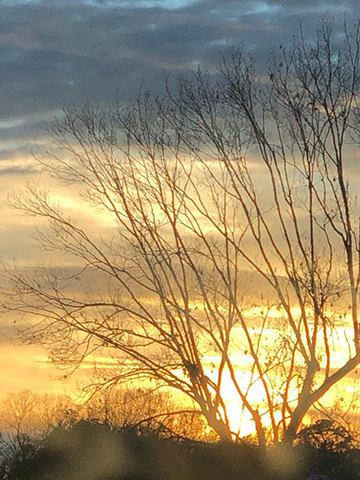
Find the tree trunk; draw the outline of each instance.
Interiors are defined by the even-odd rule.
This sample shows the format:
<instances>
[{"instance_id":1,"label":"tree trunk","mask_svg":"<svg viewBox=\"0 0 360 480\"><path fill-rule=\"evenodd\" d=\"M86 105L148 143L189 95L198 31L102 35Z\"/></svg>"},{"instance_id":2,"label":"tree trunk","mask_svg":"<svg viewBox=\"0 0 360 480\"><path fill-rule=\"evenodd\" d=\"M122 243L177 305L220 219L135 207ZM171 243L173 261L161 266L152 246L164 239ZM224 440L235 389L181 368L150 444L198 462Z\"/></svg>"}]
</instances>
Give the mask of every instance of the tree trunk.
<instances>
[{"instance_id":1,"label":"tree trunk","mask_svg":"<svg viewBox=\"0 0 360 480\"><path fill-rule=\"evenodd\" d=\"M231 442L233 441L230 430L226 424L220 420L214 418L214 416L207 412L205 415L207 419L207 421L209 425L219 436L221 440L222 441L227 442Z\"/></svg>"}]
</instances>

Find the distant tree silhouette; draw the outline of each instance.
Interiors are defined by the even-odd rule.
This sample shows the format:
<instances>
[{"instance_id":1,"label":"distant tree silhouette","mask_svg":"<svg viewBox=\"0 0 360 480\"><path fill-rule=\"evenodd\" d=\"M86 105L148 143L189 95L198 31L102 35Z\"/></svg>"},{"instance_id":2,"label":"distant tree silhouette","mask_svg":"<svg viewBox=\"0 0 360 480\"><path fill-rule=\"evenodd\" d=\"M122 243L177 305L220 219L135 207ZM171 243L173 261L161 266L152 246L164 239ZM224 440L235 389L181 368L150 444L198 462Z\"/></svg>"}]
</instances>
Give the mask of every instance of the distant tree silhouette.
<instances>
[{"instance_id":1,"label":"distant tree silhouette","mask_svg":"<svg viewBox=\"0 0 360 480\"><path fill-rule=\"evenodd\" d=\"M150 429L127 427L115 429L106 424L102 424L94 421L81 421L69 429L60 427L49 434L35 454L27 458L15 459L7 480L63 480L67 478L94 480L157 480L163 478L168 480L193 479L218 479L224 476L230 480L238 479L240 473L253 480L262 479L262 462L259 458L255 445L230 445L226 446L214 443L195 442L188 440L181 440L177 437L162 437Z\"/></svg>"},{"instance_id":2,"label":"distant tree silhouette","mask_svg":"<svg viewBox=\"0 0 360 480\"><path fill-rule=\"evenodd\" d=\"M82 480L158 480L163 478L169 480L216 480L223 478L234 480L241 478L252 480L303 480L311 475L327 475L330 480L359 480L360 476L359 469L360 451L350 445L349 450L336 450L323 447L322 443L301 442L287 452L293 461L286 470L277 470L274 466L273 447L268 447L271 451L264 457L263 450L254 444L242 441L238 443L208 443L181 439L162 435L147 428L137 428L131 427L111 428L109 424L94 420L82 420L68 428L61 426L56 428L36 446L29 445L29 454L25 457L14 456L0 480L63 480L68 478ZM314 432L325 431L325 424L308 426L308 432L313 428Z\"/></svg>"},{"instance_id":3,"label":"distant tree silhouette","mask_svg":"<svg viewBox=\"0 0 360 480\"><path fill-rule=\"evenodd\" d=\"M82 418L95 418L116 428L124 426L136 427L144 426L154 431L160 430L164 435L167 431L170 436L177 436L197 440L215 440L214 434L209 429L201 416L190 407L186 410L169 391L161 391L143 388L115 388L110 390L102 388L83 405Z\"/></svg>"}]
</instances>

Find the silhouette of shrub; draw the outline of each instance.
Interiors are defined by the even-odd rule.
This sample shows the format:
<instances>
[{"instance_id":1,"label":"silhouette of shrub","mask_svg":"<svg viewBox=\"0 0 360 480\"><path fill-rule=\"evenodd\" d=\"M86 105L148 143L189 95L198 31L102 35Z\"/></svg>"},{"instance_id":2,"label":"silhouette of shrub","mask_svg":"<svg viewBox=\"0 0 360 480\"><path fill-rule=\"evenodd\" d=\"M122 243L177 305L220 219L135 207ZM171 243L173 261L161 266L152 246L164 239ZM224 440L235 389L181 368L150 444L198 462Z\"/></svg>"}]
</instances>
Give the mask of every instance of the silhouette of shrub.
<instances>
[{"instance_id":1,"label":"silhouette of shrub","mask_svg":"<svg viewBox=\"0 0 360 480\"><path fill-rule=\"evenodd\" d=\"M203 480L227 478L227 480L238 480L239 476L252 480L261 480L260 458L256 447L251 445L221 444L198 442L176 438L163 438L156 432L128 427L113 430L108 424L100 424L94 421L81 421L70 428L58 427L45 439L41 447L32 458L17 460L12 480L157 480L161 479L172 480Z\"/></svg>"},{"instance_id":2,"label":"silhouette of shrub","mask_svg":"<svg viewBox=\"0 0 360 480\"><path fill-rule=\"evenodd\" d=\"M307 445L318 449L341 453L347 453L355 447L355 441L351 434L342 426L330 420L322 419L309 426L301 430L297 436L297 444Z\"/></svg>"},{"instance_id":3,"label":"silhouette of shrub","mask_svg":"<svg viewBox=\"0 0 360 480\"><path fill-rule=\"evenodd\" d=\"M13 459L12 466L0 479L5 480L183 480L240 480L280 480L284 479L303 480L311 474L325 474L332 480L360 480L360 452L356 449L351 435L339 427L323 422L318 422L299 433L296 446L281 450L281 446L277 448L269 448L267 457L257 446L246 442L234 443L209 443L183 439L176 437L162 436L159 430L153 431L148 428L138 428L130 427L112 428L109 424L86 420L82 420L71 426L60 425L37 446L30 447L28 456L20 456ZM280 469L274 470L272 462L274 452L282 454L292 470Z\"/></svg>"},{"instance_id":4,"label":"silhouette of shrub","mask_svg":"<svg viewBox=\"0 0 360 480\"><path fill-rule=\"evenodd\" d=\"M296 455L301 461L305 478L312 473L317 474L325 474L332 480L342 479L355 480L360 478L360 464L359 451L356 447L356 443L351 433L341 426L330 420L322 419L307 427L301 430L297 437Z\"/></svg>"}]
</instances>

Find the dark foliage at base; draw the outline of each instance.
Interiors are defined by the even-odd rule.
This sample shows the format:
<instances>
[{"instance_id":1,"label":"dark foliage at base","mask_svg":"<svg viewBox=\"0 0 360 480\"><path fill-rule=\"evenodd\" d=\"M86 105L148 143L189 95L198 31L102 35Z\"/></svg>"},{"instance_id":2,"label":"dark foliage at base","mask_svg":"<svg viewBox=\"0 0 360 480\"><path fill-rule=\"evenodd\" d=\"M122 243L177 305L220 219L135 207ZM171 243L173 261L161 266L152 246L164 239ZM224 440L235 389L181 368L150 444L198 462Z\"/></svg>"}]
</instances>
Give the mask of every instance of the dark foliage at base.
<instances>
[{"instance_id":1,"label":"dark foliage at base","mask_svg":"<svg viewBox=\"0 0 360 480\"><path fill-rule=\"evenodd\" d=\"M171 437L165 438L157 432L126 427L115 429L106 424L90 421L81 421L70 428L58 427L38 445L29 444L10 458L4 455L0 471L0 480L193 480L240 480L280 480L284 479L304 480L311 474L325 474L332 480L360 480L360 451L355 447L351 437L346 431L322 421L304 429L298 437L297 444L293 447L280 446L270 447L266 453L251 443L242 442L238 444L197 442Z\"/></svg>"}]
</instances>

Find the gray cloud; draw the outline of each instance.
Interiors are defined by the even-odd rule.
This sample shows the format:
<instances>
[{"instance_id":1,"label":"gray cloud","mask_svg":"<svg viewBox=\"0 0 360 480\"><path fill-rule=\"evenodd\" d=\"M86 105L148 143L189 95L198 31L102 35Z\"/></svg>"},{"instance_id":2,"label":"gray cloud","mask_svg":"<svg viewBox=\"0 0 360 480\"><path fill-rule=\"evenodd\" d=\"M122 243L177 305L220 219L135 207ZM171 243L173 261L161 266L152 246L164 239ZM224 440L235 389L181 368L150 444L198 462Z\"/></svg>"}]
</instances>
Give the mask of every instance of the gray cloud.
<instances>
[{"instance_id":1,"label":"gray cloud","mask_svg":"<svg viewBox=\"0 0 360 480\"><path fill-rule=\"evenodd\" d=\"M21 159L26 158L30 156L32 148L31 149L31 144L27 144L12 148L3 148L0 152L0 170L1 168L1 162L16 159L23 158Z\"/></svg>"},{"instance_id":2,"label":"gray cloud","mask_svg":"<svg viewBox=\"0 0 360 480\"><path fill-rule=\"evenodd\" d=\"M98 0L2 1L0 24L0 59L1 63L0 88L0 123L8 122L8 128L0 128L0 158L14 158L16 146L8 147L4 142L19 142L30 149L35 137L43 136L44 117L49 118L66 103L105 102L113 100L117 90L121 99L125 100L135 96L142 80L154 90L162 87L162 71L185 72L195 68L199 64L205 68L213 66L219 59L219 51L233 45L243 44L261 64L271 47L291 40L301 20L307 35L314 33L321 16L331 18L336 16L341 23L345 12L351 20L357 16L357 0L286 0L241 1L221 0L142 0L122 1ZM28 119L20 125L16 124L25 114Z\"/></svg>"},{"instance_id":3,"label":"gray cloud","mask_svg":"<svg viewBox=\"0 0 360 480\"><path fill-rule=\"evenodd\" d=\"M15 165L7 167L3 168L0 168L0 176L17 175L27 176L36 174L40 171L39 170L36 166L32 165L26 166L18 165Z\"/></svg>"}]
</instances>

